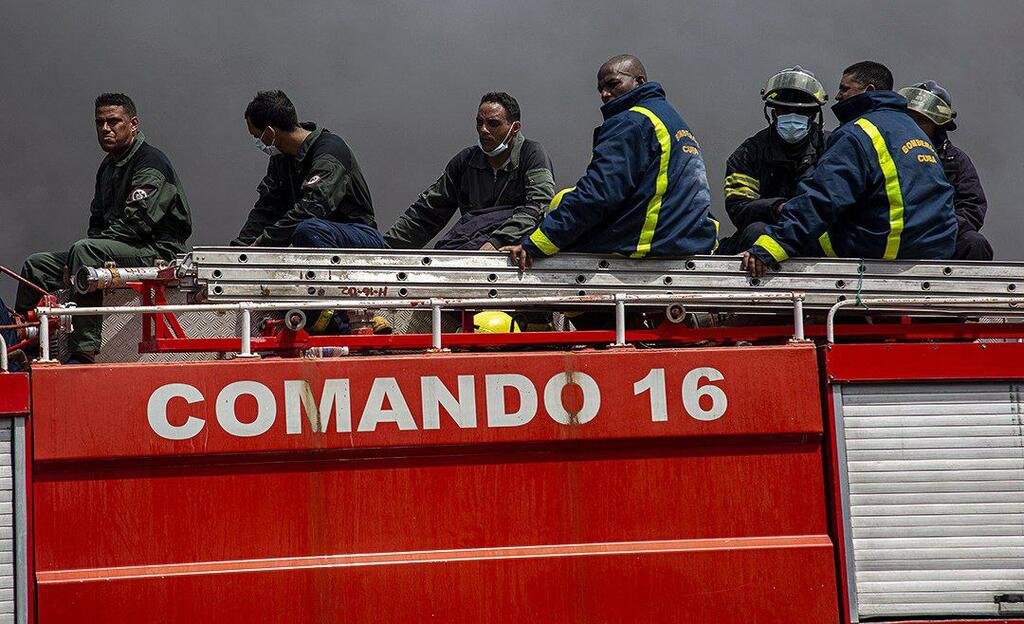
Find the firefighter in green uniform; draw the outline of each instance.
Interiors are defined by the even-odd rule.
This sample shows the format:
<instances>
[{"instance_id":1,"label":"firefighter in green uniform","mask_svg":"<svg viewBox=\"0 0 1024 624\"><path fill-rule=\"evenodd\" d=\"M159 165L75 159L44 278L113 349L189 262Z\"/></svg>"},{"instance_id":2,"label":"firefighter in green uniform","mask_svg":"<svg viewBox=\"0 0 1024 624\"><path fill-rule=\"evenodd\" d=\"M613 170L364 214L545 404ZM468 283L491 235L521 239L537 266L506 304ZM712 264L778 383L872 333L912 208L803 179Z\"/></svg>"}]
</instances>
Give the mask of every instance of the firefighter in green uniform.
<instances>
[{"instance_id":1,"label":"firefighter in green uniform","mask_svg":"<svg viewBox=\"0 0 1024 624\"><path fill-rule=\"evenodd\" d=\"M147 142L142 132L135 104L126 94L106 93L95 100L95 121L99 145L107 154L97 173L94 197L92 201L87 237L73 243L67 251L35 253L24 262L22 276L49 291L65 288L67 275L73 276L81 267L102 267L107 261L123 267L152 266L156 260L172 260L176 254L183 252L192 229L189 206L178 177L166 155ZM102 317L76 317L69 343L73 363L91 363L100 348ZM22 285L18 292L15 310L23 314L35 307L40 297L31 289ZM98 292L74 297L80 307L101 305L103 294Z\"/></svg>"}]
</instances>

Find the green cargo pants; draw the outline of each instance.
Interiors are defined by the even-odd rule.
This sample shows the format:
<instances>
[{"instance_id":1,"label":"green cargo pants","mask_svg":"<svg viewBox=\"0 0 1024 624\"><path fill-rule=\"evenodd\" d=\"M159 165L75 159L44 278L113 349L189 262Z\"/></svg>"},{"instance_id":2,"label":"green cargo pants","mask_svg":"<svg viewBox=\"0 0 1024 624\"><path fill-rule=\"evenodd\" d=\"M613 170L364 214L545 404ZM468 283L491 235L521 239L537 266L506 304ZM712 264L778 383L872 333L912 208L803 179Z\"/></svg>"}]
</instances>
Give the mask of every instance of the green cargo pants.
<instances>
[{"instance_id":1,"label":"green cargo pants","mask_svg":"<svg viewBox=\"0 0 1024 624\"><path fill-rule=\"evenodd\" d=\"M114 262L117 266L128 267L152 266L159 255L149 246L135 246L109 239L93 239L87 238L75 242L67 252L43 252L30 255L23 265L22 276L34 283L51 292L67 287L64 281L65 266L72 277L82 267L100 268L107 262ZM102 317L97 316L73 317L74 330L69 339L70 352L94 353L99 351L102 331ZM15 307L17 312L24 313L36 307L39 299L38 293L21 284L18 291ZM74 293L73 300L81 307L102 306L102 291L84 295Z\"/></svg>"}]
</instances>

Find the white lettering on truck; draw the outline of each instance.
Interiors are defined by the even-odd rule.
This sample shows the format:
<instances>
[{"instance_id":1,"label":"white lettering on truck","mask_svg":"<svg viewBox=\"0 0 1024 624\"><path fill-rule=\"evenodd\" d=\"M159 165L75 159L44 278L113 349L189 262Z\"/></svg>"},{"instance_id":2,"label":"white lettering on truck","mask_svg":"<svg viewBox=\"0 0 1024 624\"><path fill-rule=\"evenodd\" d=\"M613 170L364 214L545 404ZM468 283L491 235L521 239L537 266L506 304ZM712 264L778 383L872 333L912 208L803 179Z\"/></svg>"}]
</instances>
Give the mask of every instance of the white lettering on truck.
<instances>
[{"instance_id":1,"label":"white lettering on truck","mask_svg":"<svg viewBox=\"0 0 1024 624\"><path fill-rule=\"evenodd\" d=\"M318 401L306 380L287 380L283 382L286 433L294 435L303 433L303 413L312 433L327 433L333 418L335 432L351 433L354 427L350 379L326 379ZM270 431L277 418L277 400L271 388L260 382L244 380L230 383L218 392L215 403L217 421L224 432L236 437L254 437ZM459 428L474 429L479 425L474 375L458 375L454 392L437 376L420 377L420 413L423 430L440 430L443 410ZM542 397L545 410L552 420L566 426L584 425L598 417L601 407L601 388L593 377L585 373L574 371L555 374L545 384ZM497 428L524 426L532 421L538 410L538 391L532 379L520 374L489 374L484 376L486 426ZM374 432L381 426L393 426L402 431L417 430L417 421L395 376L374 379L358 420L357 432ZM172 424L167 410L174 399L182 399L190 406L208 400L196 386L172 382L156 389L148 400L147 415L150 427L159 437L170 440L187 440L199 434L207 422L203 419L189 414L182 424ZM681 386L682 407L686 415L699 421L709 422L722 417L729 404L724 390L710 382L724 381L724 375L715 368L701 367L689 371L684 377ZM650 416L652 423L669 421L669 403L666 392L665 369L656 367L633 385L634 394L650 393ZM244 421L238 418L237 405L242 396L256 399L256 417ZM578 410L569 411L562 393L570 385L578 387L583 400Z\"/></svg>"}]
</instances>

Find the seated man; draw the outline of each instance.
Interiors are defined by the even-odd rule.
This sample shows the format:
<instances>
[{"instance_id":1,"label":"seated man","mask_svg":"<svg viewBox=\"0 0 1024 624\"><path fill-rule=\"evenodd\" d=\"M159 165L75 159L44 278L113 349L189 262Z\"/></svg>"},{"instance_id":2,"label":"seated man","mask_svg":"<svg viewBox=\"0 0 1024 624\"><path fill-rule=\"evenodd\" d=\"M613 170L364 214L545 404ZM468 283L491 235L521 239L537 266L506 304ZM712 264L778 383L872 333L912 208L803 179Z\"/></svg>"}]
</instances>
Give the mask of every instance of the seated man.
<instances>
[{"instance_id":1,"label":"seated man","mask_svg":"<svg viewBox=\"0 0 1024 624\"><path fill-rule=\"evenodd\" d=\"M554 184L551 163L540 143L523 137L519 104L510 94L498 92L483 95L478 109L476 123L479 145L467 147L450 160L441 176L421 194L385 235L385 239L392 248L423 248L448 222L457 210L461 217L434 246L438 249L491 250L517 243L537 226L552 198Z\"/></svg>"},{"instance_id":2,"label":"seated man","mask_svg":"<svg viewBox=\"0 0 1024 624\"><path fill-rule=\"evenodd\" d=\"M820 255L819 246L828 256L892 259L949 259L953 254L957 226L953 210L953 192L929 140L907 113L907 99L892 91L892 73L882 64L865 60L844 70L833 111L842 125L833 132L812 177L801 183L798 195L784 204L778 222L768 227L743 257L742 267L753 275L763 276L767 270L795 255Z\"/></svg>"},{"instance_id":3,"label":"seated man","mask_svg":"<svg viewBox=\"0 0 1024 624\"><path fill-rule=\"evenodd\" d=\"M370 193L355 156L343 139L312 123L299 123L294 106L283 91L260 91L246 108L245 117L248 130L259 149L271 157L266 175L258 186L259 197L246 222L232 245L317 247L322 248L382 248L386 246L376 227Z\"/></svg>"},{"instance_id":4,"label":"seated man","mask_svg":"<svg viewBox=\"0 0 1024 624\"><path fill-rule=\"evenodd\" d=\"M101 267L108 261L124 267L152 266L157 259L170 260L183 251L191 232L190 209L178 177L166 155L147 142L141 131L135 104L127 95L101 94L95 101L95 123L100 146L107 154L97 173L94 197L92 201L87 237L72 244L68 251L37 253L26 259L22 272L25 278L51 292L65 287L65 275L74 275L83 267ZM72 363L91 363L100 348L102 317L76 317L69 341ZM20 285L14 309L22 314L35 307L39 298L38 293L25 285ZM84 295L74 294L74 300L80 307L102 304L102 291Z\"/></svg>"},{"instance_id":5,"label":"seated man","mask_svg":"<svg viewBox=\"0 0 1024 624\"><path fill-rule=\"evenodd\" d=\"M968 155L949 140L948 132L956 129L955 116L948 91L932 80L899 90L899 93L908 99L908 109L911 116L928 136L939 155L946 175L955 190L954 205L958 228L954 258L960 260L993 260L994 254L991 245L980 232L987 212L987 201L975 167Z\"/></svg>"},{"instance_id":6,"label":"seated man","mask_svg":"<svg viewBox=\"0 0 1024 624\"><path fill-rule=\"evenodd\" d=\"M603 64L598 73L598 90L602 98L604 123L595 132L592 158L586 172L573 189L559 194L541 225L519 244L505 248L523 271L534 259L566 251L617 254L638 258L649 256L680 256L712 252L717 242L718 223L712 218L705 167L696 138L674 108L667 101L660 83L648 82L645 68L636 56L620 55Z\"/></svg>"},{"instance_id":7,"label":"seated man","mask_svg":"<svg viewBox=\"0 0 1024 624\"><path fill-rule=\"evenodd\" d=\"M734 235L722 240L716 253L722 255L737 254L748 249L768 225L776 223L782 205L796 194L797 183L812 173L829 135L822 128L822 108L827 98L823 85L808 71L796 66L779 72L772 76L761 91L765 117L770 125L743 142L728 159L724 193L726 210L737 231Z\"/></svg>"}]
</instances>

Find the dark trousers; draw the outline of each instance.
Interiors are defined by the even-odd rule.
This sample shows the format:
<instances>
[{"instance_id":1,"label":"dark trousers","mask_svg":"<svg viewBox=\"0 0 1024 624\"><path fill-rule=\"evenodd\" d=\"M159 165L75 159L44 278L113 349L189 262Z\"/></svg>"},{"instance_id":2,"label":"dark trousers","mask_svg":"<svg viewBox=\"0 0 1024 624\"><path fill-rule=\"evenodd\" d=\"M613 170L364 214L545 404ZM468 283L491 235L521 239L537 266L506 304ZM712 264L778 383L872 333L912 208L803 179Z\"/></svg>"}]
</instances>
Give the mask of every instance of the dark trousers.
<instances>
[{"instance_id":1,"label":"dark trousers","mask_svg":"<svg viewBox=\"0 0 1024 624\"><path fill-rule=\"evenodd\" d=\"M961 231L958 233L954 255L954 259L959 260L972 260L991 261L994 257L994 252L992 246L983 235L978 232L973 230Z\"/></svg>"},{"instance_id":2,"label":"dark trousers","mask_svg":"<svg viewBox=\"0 0 1024 624\"><path fill-rule=\"evenodd\" d=\"M23 264L22 276L46 290L52 292L66 287L64 281L65 267L69 276L73 276L83 267L100 268L108 261L122 267L144 267L153 265L158 256L154 249L144 246L135 246L115 240L86 238L75 242L67 252L44 252L33 254ZM102 317L96 316L73 317L74 330L69 337L68 346L72 352L95 353L101 349ZM15 310L22 314L36 307L40 296L37 292L21 284L18 289ZM102 291L84 295L74 294L72 299L81 307L90 307L102 305Z\"/></svg>"},{"instance_id":3,"label":"dark trousers","mask_svg":"<svg viewBox=\"0 0 1024 624\"><path fill-rule=\"evenodd\" d=\"M309 219L299 224L292 235L292 245L298 247L327 248L374 248L379 249L388 247L382 235L376 228L360 223L338 223L321 219Z\"/></svg>"}]
</instances>

